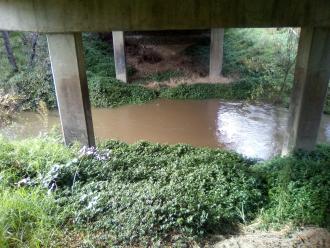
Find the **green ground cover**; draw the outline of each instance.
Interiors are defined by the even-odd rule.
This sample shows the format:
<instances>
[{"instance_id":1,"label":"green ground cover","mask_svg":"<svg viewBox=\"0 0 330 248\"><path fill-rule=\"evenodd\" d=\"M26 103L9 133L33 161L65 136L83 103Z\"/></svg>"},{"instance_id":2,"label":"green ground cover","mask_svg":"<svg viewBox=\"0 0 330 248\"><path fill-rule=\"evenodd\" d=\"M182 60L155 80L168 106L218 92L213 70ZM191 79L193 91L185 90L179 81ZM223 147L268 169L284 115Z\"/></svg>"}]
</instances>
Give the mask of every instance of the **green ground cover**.
<instances>
[{"instance_id":1,"label":"green ground cover","mask_svg":"<svg viewBox=\"0 0 330 248\"><path fill-rule=\"evenodd\" d=\"M76 245L80 247L102 247L119 245L162 246L166 244L187 245L200 241L208 235L213 233L222 234L235 232L240 225L258 221L261 228L278 228L290 223L294 226L308 225L312 224L330 228L330 147L326 145L318 146L317 150L311 153L299 153L283 158L276 158L267 162L256 163L235 153L218 149L196 148L186 145L161 145L142 142L132 145L114 141L110 141L100 144L98 149L86 149L79 152L77 146L68 148L59 143L57 139L49 137L43 139L36 139L17 142L0 139L0 247L37 247L44 243L49 247Z\"/></svg>"}]
</instances>

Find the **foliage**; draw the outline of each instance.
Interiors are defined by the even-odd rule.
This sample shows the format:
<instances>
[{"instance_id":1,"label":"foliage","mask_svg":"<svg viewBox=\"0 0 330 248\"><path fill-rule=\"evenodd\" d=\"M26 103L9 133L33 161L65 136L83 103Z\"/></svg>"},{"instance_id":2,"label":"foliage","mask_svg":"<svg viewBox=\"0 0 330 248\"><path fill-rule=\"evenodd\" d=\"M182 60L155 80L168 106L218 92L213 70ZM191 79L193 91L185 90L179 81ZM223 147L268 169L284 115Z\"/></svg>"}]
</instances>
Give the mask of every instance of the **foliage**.
<instances>
[{"instance_id":1,"label":"foliage","mask_svg":"<svg viewBox=\"0 0 330 248\"><path fill-rule=\"evenodd\" d=\"M4 87L6 89L16 93L18 95L22 96L21 107L28 110L33 109L34 111L37 107L39 102L42 101L47 104L48 108L52 109L57 106L56 101L54 84L53 86L52 81L52 77L50 73L46 73L43 68L35 68L34 72L27 71L29 70L24 70L16 74L7 81Z\"/></svg>"},{"instance_id":2,"label":"foliage","mask_svg":"<svg viewBox=\"0 0 330 248\"><path fill-rule=\"evenodd\" d=\"M53 239L57 234L56 222L54 219L54 213L56 206L54 200L51 196L47 196L42 190L35 189L31 191L23 188L14 190L12 189L0 189L0 246L4 248L17 247L50 247Z\"/></svg>"},{"instance_id":3,"label":"foliage","mask_svg":"<svg viewBox=\"0 0 330 248\"><path fill-rule=\"evenodd\" d=\"M194 148L184 145L169 146L163 145L154 145L144 142L133 145L112 141L106 143L98 150L87 150L76 158L72 156L73 150L65 148L54 141L42 141L32 140L21 142L9 142L1 139L0 157L2 185L6 187L12 187L18 183L24 186L48 186L52 189L56 185L56 194L57 202L61 207L64 224L74 223L84 230L90 228L96 232L106 231L108 239L127 243L162 240L170 238L175 234L185 237L198 237L208 232L212 232L220 229L225 232L240 222L251 219L263 202L263 185L258 176L250 172L249 167L251 162L234 153L217 150Z\"/></svg>"},{"instance_id":4,"label":"foliage","mask_svg":"<svg viewBox=\"0 0 330 248\"><path fill-rule=\"evenodd\" d=\"M107 43L101 40L98 35L92 33L88 33L83 35L83 39L85 51L85 58L86 62L87 72L88 79L92 79L94 76L106 78L110 78L114 81L116 77L115 72L115 66L112 47Z\"/></svg>"},{"instance_id":5,"label":"foliage","mask_svg":"<svg viewBox=\"0 0 330 248\"><path fill-rule=\"evenodd\" d=\"M264 223L273 226L280 226L290 222L296 225L307 225L311 224L330 227L330 146L323 145L318 147L316 151L308 153L299 152L291 156L282 158L278 158L265 163L259 169L266 175L269 186L269 205L261 216Z\"/></svg>"},{"instance_id":6,"label":"foliage","mask_svg":"<svg viewBox=\"0 0 330 248\"><path fill-rule=\"evenodd\" d=\"M1 66L3 69L3 76L0 76L0 86L5 92L9 92L13 95L18 95L21 99L21 109L36 109L36 108L40 100L44 101L47 105L51 109L56 107L55 89L52 81L52 77L48 55L46 37L42 36L39 37L36 52L35 62L32 66L29 62L31 54L31 44L26 40L30 33L22 33L12 32L10 37L12 42L14 52L17 62L20 71L12 75L5 72L10 69L9 68L8 62L4 60L0 60Z\"/></svg>"},{"instance_id":7,"label":"foliage","mask_svg":"<svg viewBox=\"0 0 330 248\"><path fill-rule=\"evenodd\" d=\"M144 103L157 98L157 92L139 85L127 85L110 78L94 76L94 77L90 79L89 84L90 96L91 102L93 106L102 107L114 107L126 104L139 104Z\"/></svg>"},{"instance_id":8,"label":"foliage","mask_svg":"<svg viewBox=\"0 0 330 248\"><path fill-rule=\"evenodd\" d=\"M0 128L10 123L13 118L14 118L16 111L19 107L18 106L20 100L18 96L14 96L10 94L5 94L0 88Z\"/></svg>"},{"instance_id":9,"label":"foliage","mask_svg":"<svg viewBox=\"0 0 330 248\"><path fill-rule=\"evenodd\" d=\"M247 80L255 80L260 83L255 89L254 98L262 100L264 99L274 101L287 102L291 89L293 81L293 72L298 41L299 34L294 30L290 28L286 29L229 29L226 35L226 40L224 46L224 74L237 74Z\"/></svg>"},{"instance_id":10,"label":"foliage","mask_svg":"<svg viewBox=\"0 0 330 248\"><path fill-rule=\"evenodd\" d=\"M292 80L291 66L286 80L283 79L283 70L287 69L284 65L293 64L295 52L295 40L290 38L290 29L282 29L278 31L262 29L231 29L226 32L225 45L225 57L224 70L225 74L239 74L245 81L253 84L252 92L247 93L252 100L272 100L279 101L279 95L287 94ZM10 35L14 52L19 68L19 72L13 75L7 73L11 67L5 59L0 60L3 70L2 77L0 77L0 86L6 90L26 97L22 103L24 108L35 110L40 100L44 101L49 109L56 108L55 94L53 86L45 36L39 36L37 46L36 61L32 67L28 62L31 55L31 45L28 41L29 33L14 33ZM88 33L83 36L85 51L86 65L92 103L95 107L116 106L129 103L141 103L154 99L155 94L140 87L130 87L124 84L120 84L115 78L114 62L112 46L101 40L98 35ZM187 52L197 61L208 61L209 40L199 45L188 48ZM143 83L147 80L156 81L163 81L180 74L175 70L148 76L145 80L135 83L138 84ZM193 100L193 95L188 97Z\"/></svg>"},{"instance_id":11,"label":"foliage","mask_svg":"<svg viewBox=\"0 0 330 248\"><path fill-rule=\"evenodd\" d=\"M139 104L147 102L156 98L157 96L155 91L147 89L145 87L138 85L130 85L119 82L121 81L116 80L114 68L115 68L112 48L109 44L101 40L97 35L89 34L85 34L84 38L87 72L91 102L94 107L114 107L126 104Z\"/></svg>"},{"instance_id":12,"label":"foliage","mask_svg":"<svg viewBox=\"0 0 330 248\"><path fill-rule=\"evenodd\" d=\"M204 83L191 85L185 85L187 84L180 85L174 88L165 88L161 89L160 97L172 99L214 99L243 100L250 99L254 85L254 82L240 81L235 83L229 84L208 84Z\"/></svg>"},{"instance_id":13,"label":"foliage","mask_svg":"<svg viewBox=\"0 0 330 248\"><path fill-rule=\"evenodd\" d=\"M237 78L252 84L248 94L249 96L248 100L265 101L279 103L287 106L293 80L293 72L298 40L298 36L297 31L290 28L282 29L272 29L251 28L247 29L225 29L223 74L228 77ZM200 61L206 65L209 60L209 40L206 39L198 44L194 44L186 50L186 53L196 61Z\"/></svg>"},{"instance_id":14,"label":"foliage","mask_svg":"<svg viewBox=\"0 0 330 248\"><path fill-rule=\"evenodd\" d=\"M95 231L107 230L119 241L132 244L138 241L148 241L169 238L174 234L190 237L198 236L220 229L227 232L230 227L243 221L251 219L263 202L263 185L256 175L252 174L249 170L250 162L245 160L239 155L226 151L195 148L185 145L168 146L164 145L155 145L145 142L129 145L120 142L110 141L103 146L110 158L100 159L99 155L102 150L90 152L71 162L56 169L57 172L50 181L57 184L61 204L70 206L69 219L73 219L75 223L84 227L89 226ZM244 220L240 212L244 211Z\"/></svg>"},{"instance_id":15,"label":"foliage","mask_svg":"<svg viewBox=\"0 0 330 248\"><path fill-rule=\"evenodd\" d=\"M15 141L9 142L0 137L0 185L8 186L12 186L19 181L23 179L29 180L33 178L43 178L43 173L53 165L57 163L64 163L72 157L73 158L74 150L65 148L62 144L59 144L57 139L51 138L26 140L22 141Z\"/></svg>"},{"instance_id":16,"label":"foliage","mask_svg":"<svg viewBox=\"0 0 330 248\"><path fill-rule=\"evenodd\" d=\"M5 247L16 237L20 237L12 247L21 247L24 238L24 245L34 247L42 241L44 245L51 236L55 240L59 238L58 244L80 240L98 246L128 245L139 244L143 246L164 246L168 242L187 242L210 233L227 233L234 230L238 223L248 223L256 218L260 219L266 226L279 227L287 223L298 225L314 224L324 226L329 226L330 190L330 147L325 145L318 147L316 151L309 153L299 152L290 156L256 164L232 152L217 149L195 148L185 145L161 145L142 142L132 145L114 141L105 142L97 148L85 148L77 154L77 147L66 148L55 139L49 137L45 140L38 139L16 142L0 139L0 222L5 223L0 226L0 244ZM71 240L64 233L56 231L65 225ZM19 227L10 233L3 230L12 226ZM45 194L51 192L55 200Z\"/></svg>"}]
</instances>

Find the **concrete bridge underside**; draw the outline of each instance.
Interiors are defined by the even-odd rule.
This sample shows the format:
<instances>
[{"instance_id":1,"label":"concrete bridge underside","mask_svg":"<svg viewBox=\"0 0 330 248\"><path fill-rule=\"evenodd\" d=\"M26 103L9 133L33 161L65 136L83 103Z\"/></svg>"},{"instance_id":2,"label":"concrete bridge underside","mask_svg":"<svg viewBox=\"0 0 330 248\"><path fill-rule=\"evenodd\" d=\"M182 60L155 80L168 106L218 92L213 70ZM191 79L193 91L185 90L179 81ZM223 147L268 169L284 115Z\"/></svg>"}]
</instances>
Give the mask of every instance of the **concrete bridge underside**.
<instances>
[{"instance_id":1,"label":"concrete bridge underside","mask_svg":"<svg viewBox=\"0 0 330 248\"><path fill-rule=\"evenodd\" d=\"M47 33L53 73L63 132L65 140L67 144L77 141L90 146L95 145L92 120L83 55L81 32L139 31L146 30L215 29L231 27L302 27L301 31L290 110L289 129L283 152L287 152L297 149L312 150L315 146L316 140L325 101L330 75L330 0L324 0L179 0L75 0L0 0L0 30L17 31L30 31Z\"/></svg>"}]
</instances>

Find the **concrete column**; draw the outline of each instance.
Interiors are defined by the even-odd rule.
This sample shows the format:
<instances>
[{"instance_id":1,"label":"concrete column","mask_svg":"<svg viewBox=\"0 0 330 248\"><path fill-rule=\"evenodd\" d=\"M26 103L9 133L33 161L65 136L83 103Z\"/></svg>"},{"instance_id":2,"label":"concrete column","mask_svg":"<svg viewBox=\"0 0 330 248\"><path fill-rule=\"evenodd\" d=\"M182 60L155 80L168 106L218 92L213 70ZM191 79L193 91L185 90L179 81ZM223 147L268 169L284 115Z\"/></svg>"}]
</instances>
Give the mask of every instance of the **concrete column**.
<instances>
[{"instance_id":1,"label":"concrete column","mask_svg":"<svg viewBox=\"0 0 330 248\"><path fill-rule=\"evenodd\" d=\"M76 141L77 141L84 145L93 146L95 145L95 141L92 120L87 81L84 63L82 37L80 33L71 33L67 34L48 34L47 37L53 75L56 91L57 100L60 116L65 143L69 145Z\"/></svg>"},{"instance_id":2,"label":"concrete column","mask_svg":"<svg viewBox=\"0 0 330 248\"><path fill-rule=\"evenodd\" d=\"M115 63L116 77L117 79L122 81L126 83L127 81L126 59L125 51L125 47L124 32L122 31L114 31L112 32L113 40L113 46Z\"/></svg>"},{"instance_id":3,"label":"concrete column","mask_svg":"<svg viewBox=\"0 0 330 248\"><path fill-rule=\"evenodd\" d=\"M215 29L211 29L211 35L210 54L210 58L209 75L211 79L216 79L220 77L222 72L223 60L223 53L224 33L224 29L220 28L213 28Z\"/></svg>"},{"instance_id":4,"label":"concrete column","mask_svg":"<svg viewBox=\"0 0 330 248\"><path fill-rule=\"evenodd\" d=\"M297 59L294 78L294 83L290 106L290 112L287 135L283 149L283 155L291 151L301 149L308 151L314 149L317 139L324 105L326 98L330 75L330 28L316 28L306 27L301 30Z\"/></svg>"}]
</instances>

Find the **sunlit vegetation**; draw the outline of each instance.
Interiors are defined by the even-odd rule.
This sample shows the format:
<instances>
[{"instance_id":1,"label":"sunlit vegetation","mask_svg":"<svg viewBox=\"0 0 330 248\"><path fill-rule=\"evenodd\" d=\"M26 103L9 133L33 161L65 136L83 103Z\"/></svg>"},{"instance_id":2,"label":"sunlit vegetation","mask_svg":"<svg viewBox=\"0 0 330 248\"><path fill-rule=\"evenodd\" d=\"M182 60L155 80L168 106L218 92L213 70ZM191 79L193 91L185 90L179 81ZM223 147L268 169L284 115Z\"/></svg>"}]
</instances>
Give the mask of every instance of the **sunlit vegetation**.
<instances>
[{"instance_id":1,"label":"sunlit vegetation","mask_svg":"<svg viewBox=\"0 0 330 248\"><path fill-rule=\"evenodd\" d=\"M240 225L252 223L257 220L261 228L279 228L284 225L289 224L296 226L313 224L327 227L329 223L330 191L330 146L320 146L313 153L301 153L260 163L246 159L235 153L217 149L195 148L185 145L168 146L142 142L132 145L114 141L105 142L96 149L83 149L79 153L77 147L67 148L58 143L57 139L48 137L42 140L38 139L16 142L0 139L0 224L0 244L4 247L26 247L41 244L73 244L79 247L86 245L101 247L116 245L159 245L172 244L180 245L198 242L211 233L223 234L236 232Z\"/></svg>"},{"instance_id":2,"label":"sunlit vegetation","mask_svg":"<svg viewBox=\"0 0 330 248\"><path fill-rule=\"evenodd\" d=\"M19 108L19 104L20 100L19 96L16 95L6 94L1 90L0 91L0 128L8 124L12 121L15 116L16 113Z\"/></svg>"}]
</instances>

